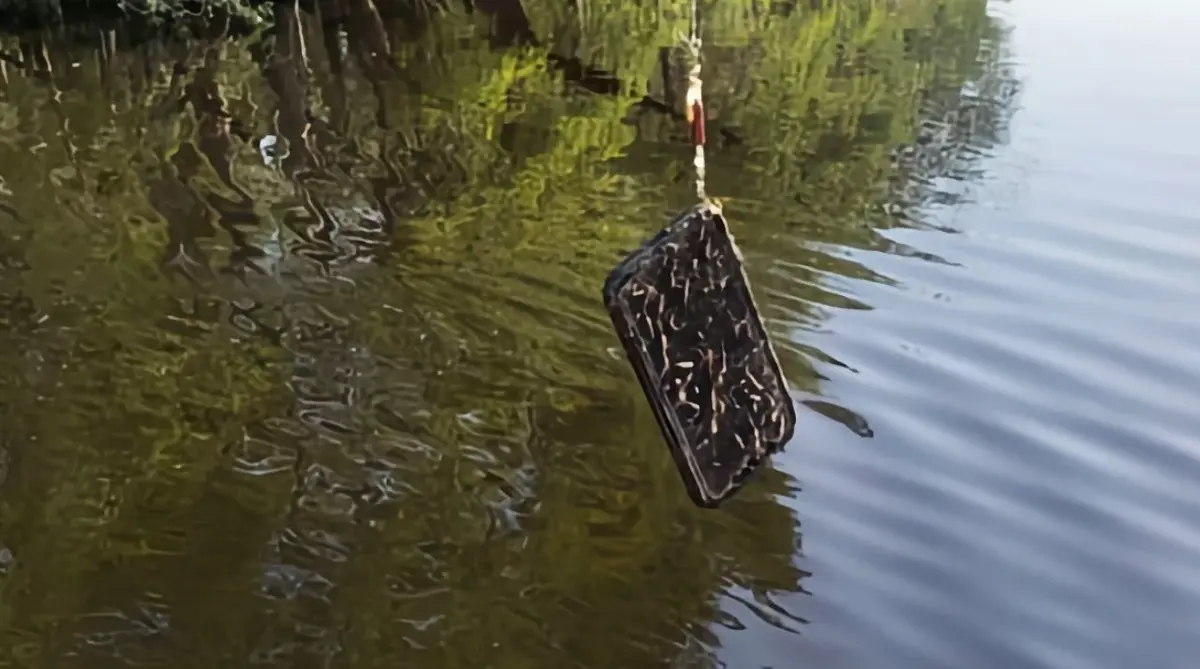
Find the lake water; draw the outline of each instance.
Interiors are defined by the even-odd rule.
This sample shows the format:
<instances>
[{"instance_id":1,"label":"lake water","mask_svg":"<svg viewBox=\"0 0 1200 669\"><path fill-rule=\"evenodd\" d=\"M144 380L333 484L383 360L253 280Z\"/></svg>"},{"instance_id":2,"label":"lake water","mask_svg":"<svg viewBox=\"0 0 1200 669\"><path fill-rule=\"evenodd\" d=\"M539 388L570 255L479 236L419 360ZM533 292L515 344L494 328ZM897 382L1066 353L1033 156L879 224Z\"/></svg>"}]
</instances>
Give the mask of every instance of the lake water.
<instances>
[{"instance_id":1,"label":"lake water","mask_svg":"<svg viewBox=\"0 0 1200 669\"><path fill-rule=\"evenodd\" d=\"M797 436L768 471L719 511L692 507L599 303L607 269L691 201L687 142L678 113L680 4L526 2L527 27L506 12L497 33L459 10L423 18L347 0L344 26L284 7L162 40L124 23L0 37L0 664L0 667L569 667L993 669L1188 669L1200 651L1200 135L1200 4L1179 0L1133 5L1112 0L846 0L822 11L767 12L766 4L729 0L706 9L706 93L712 110L708 189L725 204L798 404ZM538 36L540 47L511 47L512 25ZM614 74L581 76L563 57Z\"/></svg>"}]
</instances>

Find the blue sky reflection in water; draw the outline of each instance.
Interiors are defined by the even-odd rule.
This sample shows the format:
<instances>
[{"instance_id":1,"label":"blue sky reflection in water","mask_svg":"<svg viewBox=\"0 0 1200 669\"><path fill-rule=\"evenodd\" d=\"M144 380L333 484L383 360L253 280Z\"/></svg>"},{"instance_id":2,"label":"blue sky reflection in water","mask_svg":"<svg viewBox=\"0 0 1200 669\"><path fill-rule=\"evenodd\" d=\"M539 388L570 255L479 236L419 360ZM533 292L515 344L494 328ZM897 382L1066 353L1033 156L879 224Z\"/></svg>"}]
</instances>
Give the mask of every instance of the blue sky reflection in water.
<instances>
[{"instance_id":1,"label":"blue sky reflection in water","mask_svg":"<svg viewBox=\"0 0 1200 669\"><path fill-rule=\"evenodd\" d=\"M800 405L798 437L773 470L723 510L691 508L599 306L599 285L616 258L689 201L681 123L652 110L624 123L638 97L564 93L536 51L491 50L463 16L441 17L416 38L385 21L397 72L357 56L351 39L337 60L315 21L280 12L279 23L303 28L310 70L290 69L298 42L284 35L100 48L47 40L52 77L7 62L0 83L0 666L701 667L1184 669L1200 654L1200 510L1197 406L1200 384L1200 204L1200 91L1199 4L1042 1L841 2L836 10L755 24L732 1L710 19L708 95L720 122L743 139L713 147L709 188L725 201ZM678 26L618 3L591 4L582 19L553 2L526 1L534 32L630 80L654 76ZM5 54L38 53L36 38L2 37ZM258 147L267 135L290 149L265 166Z\"/></svg>"},{"instance_id":2,"label":"blue sky reflection in water","mask_svg":"<svg viewBox=\"0 0 1200 669\"><path fill-rule=\"evenodd\" d=\"M980 179L938 187L968 194L963 205L927 208L925 221L954 231L888 231L889 238L945 259L949 265L856 251L847 255L896 282L894 286L854 281L847 289L873 310L839 312L819 332L798 336L853 369L819 366L831 379L823 391L869 419L876 438L860 443L825 421L808 421L808 444L791 452L781 465L803 480L806 491L792 503L803 520L812 598L792 600L815 620L806 640L729 636L730 649L779 648L769 662L782 667L788 651L811 659L816 667L1188 667L1200 651L1194 624L1200 611L1200 441L1195 408L1200 397L1200 320L1192 306L1200 297L1200 137L1189 128L1200 109L1200 49L1187 26L1200 25L1200 7L1193 3L1035 2L994 3L990 11L1013 30L1003 48L1023 86L1007 143L982 159Z\"/></svg>"}]
</instances>

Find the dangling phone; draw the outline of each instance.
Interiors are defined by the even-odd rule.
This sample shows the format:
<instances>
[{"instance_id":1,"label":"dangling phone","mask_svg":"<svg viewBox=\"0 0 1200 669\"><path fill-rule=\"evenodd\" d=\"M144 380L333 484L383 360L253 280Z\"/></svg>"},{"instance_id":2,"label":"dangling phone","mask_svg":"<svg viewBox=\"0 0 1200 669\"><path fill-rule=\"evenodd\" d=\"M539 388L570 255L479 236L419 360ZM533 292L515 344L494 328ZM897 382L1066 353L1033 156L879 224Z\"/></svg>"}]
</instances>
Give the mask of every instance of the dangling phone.
<instances>
[{"instance_id":1,"label":"dangling phone","mask_svg":"<svg viewBox=\"0 0 1200 669\"><path fill-rule=\"evenodd\" d=\"M692 502L712 509L732 497L769 456L781 450L793 435L796 415L779 362L757 310L742 265L742 259L718 205L706 202L687 210L636 251L630 254L609 274L603 289L604 303L624 349L656 417Z\"/></svg>"}]
</instances>

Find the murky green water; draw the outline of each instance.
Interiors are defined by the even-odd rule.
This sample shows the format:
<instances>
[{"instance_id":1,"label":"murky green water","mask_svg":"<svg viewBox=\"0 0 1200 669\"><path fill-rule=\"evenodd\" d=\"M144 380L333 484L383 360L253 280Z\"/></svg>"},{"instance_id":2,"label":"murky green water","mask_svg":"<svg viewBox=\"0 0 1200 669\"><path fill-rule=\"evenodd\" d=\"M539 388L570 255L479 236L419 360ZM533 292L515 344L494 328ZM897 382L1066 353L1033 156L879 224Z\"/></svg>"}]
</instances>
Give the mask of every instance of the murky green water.
<instances>
[{"instance_id":1,"label":"murky green water","mask_svg":"<svg viewBox=\"0 0 1200 669\"><path fill-rule=\"evenodd\" d=\"M688 148L677 107L682 4L524 2L539 47L504 47L480 18L453 11L425 21L372 14L369 3L348 0L346 27L283 8L262 28L151 42L118 25L0 39L0 354L0 667L733 667L1185 669L1199 653L1200 559L1200 316L1200 160L1197 7L1179 0L1132 11L1126 2L845 1L820 11L730 0L707 9L706 91L713 114L709 186L730 215L801 412L795 441L769 472L718 512L692 508L598 301L607 269L690 200ZM616 80L555 67L564 55L616 75Z\"/></svg>"}]
</instances>

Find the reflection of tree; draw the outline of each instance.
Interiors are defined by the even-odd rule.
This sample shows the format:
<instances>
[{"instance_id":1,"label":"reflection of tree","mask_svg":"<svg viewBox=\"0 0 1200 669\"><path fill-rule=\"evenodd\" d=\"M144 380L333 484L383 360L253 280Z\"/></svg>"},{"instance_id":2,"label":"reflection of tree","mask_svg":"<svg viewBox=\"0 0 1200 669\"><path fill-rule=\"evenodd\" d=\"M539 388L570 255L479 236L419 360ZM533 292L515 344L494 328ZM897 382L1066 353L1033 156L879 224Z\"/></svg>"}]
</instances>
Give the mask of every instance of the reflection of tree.
<instances>
[{"instance_id":1,"label":"reflection of tree","mask_svg":"<svg viewBox=\"0 0 1200 669\"><path fill-rule=\"evenodd\" d=\"M11 472L0 490L0 535L18 557L0 596L0 642L36 656L58 656L87 639L95 652L287 663L337 655L365 665L385 656L437 667L540 660L587 666L656 666L690 636L706 643L716 592L733 583L757 593L798 588L796 520L771 498L794 485L774 471L717 514L690 508L631 378L612 348L596 291L609 266L689 197L681 178L663 194L664 172L685 174L678 119L664 113L661 53L675 44L681 21L645 3L527 1L528 26L503 3L476 2L474 16L446 9L438 18L364 0L314 2L315 16L277 4L272 30L240 40L203 38L133 46L119 30L94 49L73 48L80 66L11 71L0 95L0 174L16 224L0 209L0 324L0 373L21 381L0 388L5 447L12 449ZM812 241L868 246L880 243L867 223L888 195L893 148L916 137L930 111L961 104L946 92L983 79L975 51L990 35L982 2L845 3L829 10L763 13L747 2L709 11L708 96L728 135L712 149L710 185L728 203L744 245L754 273L777 326L818 322L821 304L856 306L819 285L826 273L866 275L863 268L792 243L796 230ZM787 344L785 365L800 390L816 390L806 351ZM28 42L6 41L5 52L37 54ZM67 63L66 50L50 42L47 58Z\"/></svg>"},{"instance_id":2,"label":"reflection of tree","mask_svg":"<svg viewBox=\"0 0 1200 669\"><path fill-rule=\"evenodd\" d=\"M982 176L981 158L1004 141L1010 115L1013 111L1019 86L1011 67L1006 61L1002 28L987 15L985 6L956 18L939 11L925 34L912 34L909 40L909 49L925 54L936 63L921 102L921 122L913 142L899 147L894 155L898 166L893 175L892 213L903 223L918 224L912 214L924 205L952 206L963 201L962 191L938 187L939 180L970 182ZM956 49L946 57L934 59L932 53L939 49ZM954 38L941 43L937 33L950 33Z\"/></svg>"}]
</instances>

